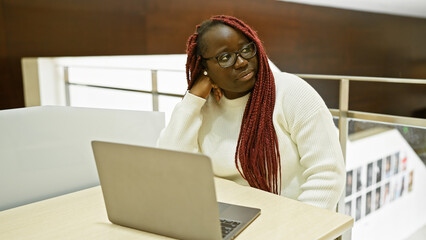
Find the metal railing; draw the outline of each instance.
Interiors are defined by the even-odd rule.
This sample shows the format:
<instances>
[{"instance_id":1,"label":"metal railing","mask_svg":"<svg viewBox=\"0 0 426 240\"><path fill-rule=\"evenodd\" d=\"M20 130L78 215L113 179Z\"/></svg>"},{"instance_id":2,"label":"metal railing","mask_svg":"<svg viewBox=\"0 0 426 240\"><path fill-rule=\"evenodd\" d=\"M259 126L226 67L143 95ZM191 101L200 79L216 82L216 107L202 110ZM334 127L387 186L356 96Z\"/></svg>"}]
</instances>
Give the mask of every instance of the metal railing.
<instances>
[{"instance_id":1,"label":"metal railing","mask_svg":"<svg viewBox=\"0 0 426 240\"><path fill-rule=\"evenodd\" d=\"M339 116L339 131L340 143L345 157L346 155L346 144L348 136L348 129L347 125L348 123L347 119L349 118L363 120L405 125L426 128L426 119L416 118L374 113L369 112L353 111L349 110L349 86L351 81L373 82L390 83L415 84L426 85L426 79L417 79L395 78L364 77L352 76L322 75L306 74L295 74L304 79L329 80L339 81L339 109L329 109L333 116Z\"/></svg>"},{"instance_id":2,"label":"metal railing","mask_svg":"<svg viewBox=\"0 0 426 240\"><path fill-rule=\"evenodd\" d=\"M111 67L103 67L76 66L63 66L65 85L66 105L70 106L70 97L69 86L75 85L82 86L125 91L153 94L153 110L158 112L158 96L164 96L183 97L183 94L178 94L158 91L158 71L170 71L177 72L176 70L160 69L133 68ZM346 118L351 118L372 121L377 121L394 124L399 124L420 127L426 127L426 119L383 114L374 113L349 110L349 86L351 81L394 83L426 85L426 79L389 78L369 77L350 76L328 75L300 74L294 74L304 79L326 80L339 81L340 86L339 95L339 109L334 109L330 108L331 115ZM104 69L127 70L151 71L151 77L152 91L127 88L123 88L88 84L76 83L70 82L69 75L69 68L93 68Z\"/></svg>"},{"instance_id":3,"label":"metal railing","mask_svg":"<svg viewBox=\"0 0 426 240\"><path fill-rule=\"evenodd\" d=\"M159 111L159 96L183 97L183 94L178 94L158 91L158 72L161 71L179 72L175 70L161 69L132 68L112 67L107 67L103 68L99 67L81 66L63 66L64 79L65 83L65 98L66 106L71 106L70 86L78 86L91 87L105 89L126 91L131 92L152 94L152 101L153 105L152 107L153 111ZM147 90L142 90L127 88L114 87L99 85L87 84L70 82L69 73L70 68L83 68L94 69L92 68L103 69L128 70L151 71L151 81L152 89L151 91Z\"/></svg>"}]
</instances>

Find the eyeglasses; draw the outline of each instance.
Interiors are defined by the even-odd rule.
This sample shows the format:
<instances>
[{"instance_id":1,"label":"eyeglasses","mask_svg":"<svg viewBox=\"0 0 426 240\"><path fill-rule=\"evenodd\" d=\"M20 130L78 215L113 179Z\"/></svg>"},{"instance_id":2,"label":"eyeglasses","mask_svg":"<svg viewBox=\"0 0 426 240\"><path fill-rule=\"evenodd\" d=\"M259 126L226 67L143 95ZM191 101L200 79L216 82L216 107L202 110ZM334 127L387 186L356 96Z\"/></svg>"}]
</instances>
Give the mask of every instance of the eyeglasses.
<instances>
[{"instance_id":1,"label":"eyeglasses","mask_svg":"<svg viewBox=\"0 0 426 240\"><path fill-rule=\"evenodd\" d=\"M238 57L238 55L247 60L255 56L257 51L254 41L243 46L239 51L235 52L227 52L221 53L214 57L207 58L203 58L203 59L208 60L215 58L220 66L223 68L226 68L234 65L235 64Z\"/></svg>"}]
</instances>

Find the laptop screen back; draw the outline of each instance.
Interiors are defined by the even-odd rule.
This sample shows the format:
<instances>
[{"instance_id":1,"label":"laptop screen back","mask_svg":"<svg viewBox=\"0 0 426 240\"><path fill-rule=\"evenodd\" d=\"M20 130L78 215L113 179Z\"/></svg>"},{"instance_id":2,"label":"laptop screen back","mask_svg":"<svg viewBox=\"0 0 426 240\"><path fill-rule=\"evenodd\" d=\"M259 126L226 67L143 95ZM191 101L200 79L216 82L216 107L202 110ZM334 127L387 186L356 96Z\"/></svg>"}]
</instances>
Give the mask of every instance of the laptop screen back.
<instances>
[{"instance_id":1,"label":"laptop screen back","mask_svg":"<svg viewBox=\"0 0 426 240\"><path fill-rule=\"evenodd\" d=\"M94 141L92 144L99 176L109 219L113 223L154 233L181 239L221 239L218 210L211 162L209 158L202 155L145 147Z\"/></svg>"}]
</instances>

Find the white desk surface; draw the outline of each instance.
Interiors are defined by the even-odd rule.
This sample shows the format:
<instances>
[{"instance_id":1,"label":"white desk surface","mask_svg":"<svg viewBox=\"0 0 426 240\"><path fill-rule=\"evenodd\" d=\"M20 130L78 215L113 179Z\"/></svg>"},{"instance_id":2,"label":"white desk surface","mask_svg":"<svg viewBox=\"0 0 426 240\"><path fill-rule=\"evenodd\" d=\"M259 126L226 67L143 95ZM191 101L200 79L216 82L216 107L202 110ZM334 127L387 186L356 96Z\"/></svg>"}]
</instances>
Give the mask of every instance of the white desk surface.
<instances>
[{"instance_id":1,"label":"white desk surface","mask_svg":"<svg viewBox=\"0 0 426 240\"><path fill-rule=\"evenodd\" d=\"M102 195L100 186L30 204L0 212L0 239L41 239L45 240L52 239L100 239L104 240L111 239L171 239L165 237L112 224L108 220ZM255 239L290 239L295 240L334 239L353 226L353 219L349 216L315 207L249 187L245 187L224 179L216 178L215 180L217 195L219 201L255 207L262 209L261 215L253 222L238 236L236 240Z\"/></svg>"}]
</instances>

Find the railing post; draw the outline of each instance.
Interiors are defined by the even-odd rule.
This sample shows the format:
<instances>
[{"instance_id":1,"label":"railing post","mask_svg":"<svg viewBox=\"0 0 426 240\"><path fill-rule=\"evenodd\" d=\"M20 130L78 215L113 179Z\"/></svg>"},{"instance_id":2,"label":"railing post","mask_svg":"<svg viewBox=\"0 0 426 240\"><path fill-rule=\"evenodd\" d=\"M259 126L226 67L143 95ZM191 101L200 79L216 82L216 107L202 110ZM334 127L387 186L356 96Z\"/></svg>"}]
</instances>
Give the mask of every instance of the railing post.
<instances>
[{"instance_id":1,"label":"railing post","mask_svg":"<svg viewBox=\"0 0 426 240\"><path fill-rule=\"evenodd\" d=\"M66 66L64 68L64 75L65 91L65 106L70 106L70 91L69 72L69 68L70 67Z\"/></svg>"},{"instance_id":2,"label":"railing post","mask_svg":"<svg viewBox=\"0 0 426 240\"><path fill-rule=\"evenodd\" d=\"M349 80L347 79L341 79L340 83L339 96L339 139L341 146L345 162L346 164L346 144L348 136L348 126L347 117L348 113L349 97Z\"/></svg>"},{"instance_id":3,"label":"railing post","mask_svg":"<svg viewBox=\"0 0 426 240\"><path fill-rule=\"evenodd\" d=\"M349 107L348 109L349 103L349 79L340 79L339 98L339 139L342 151L345 164L346 166L346 145L348 137L348 113ZM345 188L339 201L338 206L338 212L345 214L344 212L345 206L344 198L345 194ZM349 230L337 239L343 240L351 240L351 230Z\"/></svg>"},{"instance_id":4,"label":"railing post","mask_svg":"<svg viewBox=\"0 0 426 240\"><path fill-rule=\"evenodd\" d=\"M153 111L159 111L159 100L158 87L157 82L158 84L157 77L158 70L156 70L152 69L151 71L152 89L152 97Z\"/></svg>"}]
</instances>

